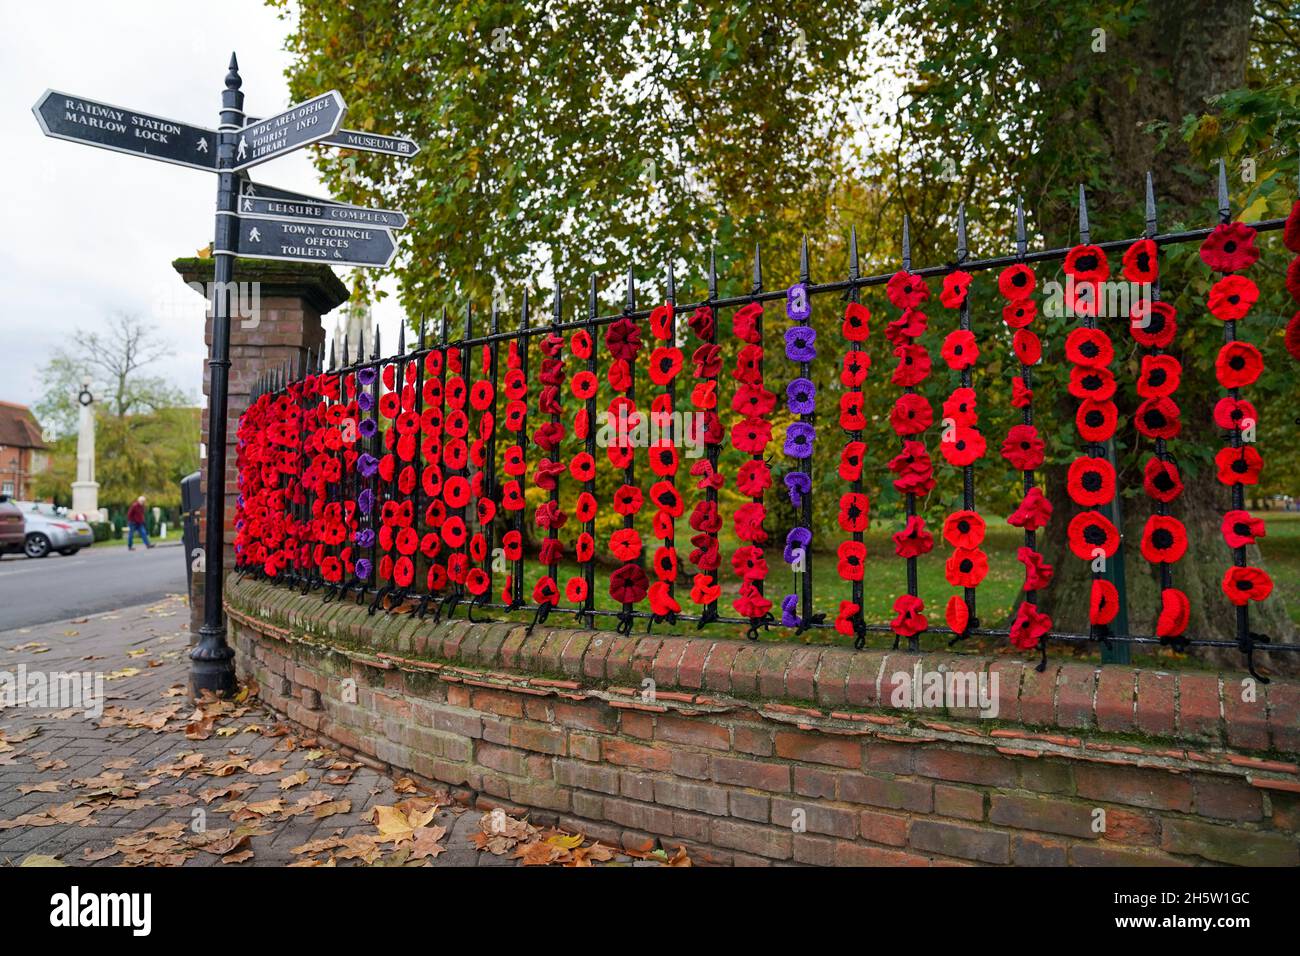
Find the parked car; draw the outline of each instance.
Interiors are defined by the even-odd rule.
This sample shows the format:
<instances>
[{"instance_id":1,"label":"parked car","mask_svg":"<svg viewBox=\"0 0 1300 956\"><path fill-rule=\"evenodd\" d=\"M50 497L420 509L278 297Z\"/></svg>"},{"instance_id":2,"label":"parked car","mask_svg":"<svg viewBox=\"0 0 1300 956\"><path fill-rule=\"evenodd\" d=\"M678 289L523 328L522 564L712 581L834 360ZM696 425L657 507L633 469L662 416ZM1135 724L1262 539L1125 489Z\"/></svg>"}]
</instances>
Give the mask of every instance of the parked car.
<instances>
[{"instance_id":1,"label":"parked car","mask_svg":"<svg viewBox=\"0 0 1300 956\"><path fill-rule=\"evenodd\" d=\"M30 558L44 558L53 550L65 556L76 554L81 548L90 546L94 540L93 530L88 522L67 517L66 509L60 509L51 504L19 501L18 504L25 520L25 533L23 551Z\"/></svg>"},{"instance_id":2,"label":"parked car","mask_svg":"<svg viewBox=\"0 0 1300 956\"><path fill-rule=\"evenodd\" d=\"M7 496L0 496L0 556L12 552L19 552L24 549L25 537L25 521L22 509Z\"/></svg>"}]
</instances>

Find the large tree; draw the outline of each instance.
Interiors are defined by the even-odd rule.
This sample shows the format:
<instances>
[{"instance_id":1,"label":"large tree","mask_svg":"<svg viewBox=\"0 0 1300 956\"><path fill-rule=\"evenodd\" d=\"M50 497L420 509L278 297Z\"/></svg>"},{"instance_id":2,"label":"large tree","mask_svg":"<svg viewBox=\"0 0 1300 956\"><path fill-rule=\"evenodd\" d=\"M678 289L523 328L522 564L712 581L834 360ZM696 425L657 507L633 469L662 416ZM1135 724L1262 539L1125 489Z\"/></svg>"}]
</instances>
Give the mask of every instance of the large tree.
<instances>
[{"instance_id":1,"label":"large tree","mask_svg":"<svg viewBox=\"0 0 1300 956\"><path fill-rule=\"evenodd\" d=\"M300 0L291 37L291 87L298 97L337 87L345 92L353 125L412 135L424 149L406 169L388 158L322 151L319 164L336 196L405 209L412 217L400 293L410 316L497 300L516 308L520 291L535 282L577 292L592 272L600 276L604 311L618 307L619 277L629 265L662 296L662 262L678 261L681 298L703 297L701 268L716 241L725 294L746 290L749 249L762 242L769 287L793 282L799 236L811 236L814 281L844 276L847 229L857 224L867 274L898 269L903 215L909 216L915 265L952 261L957 206L966 203L975 257L1011 251L1015 197L1024 196L1033 245L1063 246L1077 242L1076 187L1088 186L1094 239L1135 237L1142 231L1144 173L1154 170L1162 230L1215 223L1214 160L1228 161L1234 210L1250 218L1284 215L1294 195L1298 14L1279 0L1052 0L885 0L881 2L726 2L709 4L480 2L450 7L421 0L360 0L349 5ZM1216 525L1226 499L1207 468L1220 439L1204 419L1219 331L1203 309L1209 277L1189 244L1168 249L1162 294L1186 317L1178 349L1189 370L1182 393L1188 428L1175 451L1191 480L1178 510L1206 559L1179 562L1175 581L1193 597L1192 635L1232 635L1234 617L1217 584L1229 557ZM1261 491L1285 490L1296 479L1300 445L1281 400L1293 386L1283 366L1280 333L1285 317L1280 244L1271 236L1255 272L1265 293L1244 333L1263 347L1271 368L1250 393L1263 410L1259 441L1269 465ZM976 328L985 349L976 382L992 454L979 468L979 507L993 514L1009 513L1017 490L995 450L1010 424L1010 345L987 274L975 284ZM1035 396L1054 465L1047 475L1062 526L1073 510L1059 477L1077 447L1072 406L1063 393L1061 351L1066 318L1042 323L1050 355ZM1052 554L1060 577L1044 598L1063 630L1086 628L1086 571L1069 555ZM1127 509L1126 540L1136 542L1148 511L1137 470L1149 450L1127 425L1117 438ZM868 444L877 458L897 444L884 415L898 390L874 373L868 387ZM818 528L834 522L836 442L819 442L813 469ZM1151 633L1156 602L1155 578L1129 546L1134 631ZM1257 629L1284 639L1292 630L1279 595L1254 610ZM959 477L946 473L922 509L936 519L960 499ZM875 478L874 512L891 520L901 506L889 482ZM822 297L812 320L832 342L839 330L835 304ZM818 386L835 391L836 355L814 363ZM874 333L869 349L878 369L894 364L882 336ZM933 375L925 392L934 403L952 386L946 375ZM1137 357L1123 348L1121 381L1130 384ZM889 309L877 289L865 296L874 310ZM1043 264L1039 276L1059 279L1059 264ZM922 340L936 354L942 329Z\"/></svg>"}]
</instances>

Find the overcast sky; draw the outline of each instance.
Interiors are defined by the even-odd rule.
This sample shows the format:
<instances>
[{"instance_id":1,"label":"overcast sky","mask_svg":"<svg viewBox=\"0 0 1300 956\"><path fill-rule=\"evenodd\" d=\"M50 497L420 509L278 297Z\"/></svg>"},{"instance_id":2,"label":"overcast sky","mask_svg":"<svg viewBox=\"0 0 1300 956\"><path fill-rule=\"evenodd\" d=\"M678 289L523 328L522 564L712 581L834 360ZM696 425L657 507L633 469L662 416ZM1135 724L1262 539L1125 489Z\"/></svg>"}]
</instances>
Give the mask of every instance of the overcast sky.
<instances>
[{"instance_id":1,"label":"overcast sky","mask_svg":"<svg viewBox=\"0 0 1300 956\"><path fill-rule=\"evenodd\" d=\"M204 367L203 299L183 285L169 263L208 244L212 235L216 179L210 173L43 136L31 109L47 88L206 127L216 127L226 66L232 49L238 54L248 113L264 116L289 106L284 70L291 60L282 48L290 26L259 0L226 0L215 4L146 0L110 4L100 0L0 0L0 166L4 208L0 247L0 399L32 405L43 391L38 370L57 345L75 345L78 330L90 331L117 311L141 314L169 344L168 356L151 368L198 400ZM257 167L252 176L261 182L316 195L327 195L305 150ZM401 313L391 297L378 308L383 337L390 342Z\"/></svg>"}]
</instances>

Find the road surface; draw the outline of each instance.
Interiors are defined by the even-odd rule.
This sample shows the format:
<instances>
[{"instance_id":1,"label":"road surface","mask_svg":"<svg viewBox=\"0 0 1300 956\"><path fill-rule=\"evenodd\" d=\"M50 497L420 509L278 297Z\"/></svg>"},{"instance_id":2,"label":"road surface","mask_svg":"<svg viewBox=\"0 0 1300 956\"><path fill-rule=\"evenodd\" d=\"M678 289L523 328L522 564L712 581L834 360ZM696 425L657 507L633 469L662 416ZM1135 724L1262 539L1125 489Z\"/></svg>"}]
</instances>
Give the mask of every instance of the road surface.
<instances>
[{"instance_id":1,"label":"road surface","mask_svg":"<svg viewBox=\"0 0 1300 956\"><path fill-rule=\"evenodd\" d=\"M156 601L170 593L184 593L186 587L183 551L178 545L161 544L150 551L139 546L129 552L123 547L90 547L68 558L54 553L44 559L31 559L7 554L0 562L0 631L50 622Z\"/></svg>"}]
</instances>

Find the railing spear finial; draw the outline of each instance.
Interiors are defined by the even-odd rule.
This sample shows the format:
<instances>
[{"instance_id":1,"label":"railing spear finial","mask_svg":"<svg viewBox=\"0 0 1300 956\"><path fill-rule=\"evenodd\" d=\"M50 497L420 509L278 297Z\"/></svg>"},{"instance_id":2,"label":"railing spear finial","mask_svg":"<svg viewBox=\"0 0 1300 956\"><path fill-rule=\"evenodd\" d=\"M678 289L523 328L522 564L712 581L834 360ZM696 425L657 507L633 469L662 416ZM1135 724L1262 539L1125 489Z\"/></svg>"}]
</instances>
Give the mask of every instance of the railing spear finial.
<instances>
[{"instance_id":1,"label":"railing spear finial","mask_svg":"<svg viewBox=\"0 0 1300 956\"><path fill-rule=\"evenodd\" d=\"M910 272L911 268L910 218L905 214L903 220L902 251L902 267L904 271Z\"/></svg>"},{"instance_id":2,"label":"railing spear finial","mask_svg":"<svg viewBox=\"0 0 1300 956\"><path fill-rule=\"evenodd\" d=\"M404 318L399 324L398 335L398 344L397 355L404 355L405 351L405 332L406 322Z\"/></svg>"},{"instance_id":3,"label":"railing spear finial","mask_svg":"<svg viewBox=\"0 0 1300 956\"><path fill-rule=\"evenodd\" d=\"M1017 256L1024 257L1027 251L1027 236L1023 201L1023 197L1018 196L1016 206L1016 244Z\"/></svg>"},{"instance_id":4,"label":"railing spear finial","mask_svg":"<svg viewBox=\"0 0 1300 956\"><path fill-rule=\"evenodd\" d=\"M1145 181L1145 230L1147 238L1152 238L1156 234L1158 222L1152 172L1147 170Z\"/></svg>"},{"instance_id":5,"label":"railing spear finial","mask_svg":"<svg viewBox=\"0 0 1300 956\"><path fill-rule=\"evenodd\" d=\"M562 292L560 284L557 276L554 293L552 316L552 325L557 326L562 322Z\"/></svg>"},{"instance_id":6,"label":"railing spear finial","mask_svg":"<svg viewBox=\"0 0 1300 956\"><path fill-rule=\"evenodd\" d=\"M447 345L449 338L449 326L447 310L445 304L441 311L440 326L439 335L440 345L444 347Z\"/></svg>"},{"instance_id":7,"label":"railing spear finial","mask_svg":"<svg viewBox=\"0 0 1300 956\"><path fill-rule=\"evenodd\" d=\"M346 331L343 336L341 358L341 367L346 368L349 364L349 340Z\"/></svg>"},{"instance_id":8,"label":"railing spear finial","mask_svg":"<svg viewBox=\"0 0 1300 956\"><path fill-rule=\"evenodd\" d=\"M849 275L851 279L856 279L860 277L860 265L858 243L856 230L856 226L852 224L850 234L849 257Z\"/></svg>"},{"instance_id":9,"label":"railing spear finial","mask_svg":"<svg viewBox=\"0 0 1300 956\"><path fill-rule=\"evenodd\" d=\"M598 283L597 276L593 273L590 278L589 289L589 314L592 319L598 316Z\"/></svg>"},{"instance_id":10,"label":"railing spear finial","mask_svg":"<svg viewBox=\"0 0 1300 956\"><path fill-rule=\"evenodd\" d=\"M473 307L472 303L467 303L465 317L463 341L468 340L472 335Z\"/></svg>"},{"instance_id":11,"label":"railing spear finial","mask_svg":"<svg viewBox=\"0 0 1300 956\"><path fill-rule=\"evenodd\" d=\"M490 314L490 333L495 336L499 331L499 319L497 302L494 297L491 305Z\"/></svg>"},{"instance_id":12,"label":"railing spear finial","mask_svg":"<svg viewBox=\"0 0 1300 956\"><path fill-rule=\"evenodd\" d=\"M1226 167L1224 161L1221 157L1218 162L1218 211L1221 223L1228 223L1231 218L1231 212L1226 173Z\"/></svg>"},{"instance_id":13,"label":"railing spear finial","mask_svg":"<svg viewBox=\"0 0 1300 956\"><path fill-rule=\"evenodd\" d=\"M426 344L426 313L422 310L420 317L418 336L418 349L423 350Z\"/></svg>"},{"instance_id":14,"label":"railing spear finial","mask_svg":"<svg viewBox=\"0 0 1300 956\"><path fill-rule=\"evenodd\" d=\"M754 254L752 276L752 292L756 293L762 290L763 283L762 272L760 244L756 242Z\"/></svg>"},{"instance_id":15,"label":"railing spear finial","mask_svg":"<svg viewBox=\"0 0 1300 956\"><path fill-rule=\"evenodd\" d=\"M332 371L337 367L336 362L335 342L331 339L329 353L329 361L328 368Z\"/></svg>"},{"instance_id":16,"label":"railing spear finial","mask_svg":"<svg viewBox=\"0 0 1300 956\"><path fill-rule=\"evenodd\" d=\"M806 283L810 281L809 254L807 237L806 234L802 237L800 255L800 281Z\"/></svg>"},{"instance_id":17,"label":"railing spear finial","mask_svg":"<svg viewBox=\"0 0 1300 956\"><path fill-rule=\"evenodd\" d=\"M525 288L523 294L520 321L520 328L528 328L529 312L529 290Z\"/></svg>"},{"instance_id":18,"label":"railing spear finial","mask_svg":"<svg viewBox=\"0 0 1300 956\"><path fill-rule=\"evenodd\" d=\"M1081 183L1078 188L1079 202L1079 207L1078 216L1080 240L1081 244L1087 244L1091 242L1089 221L1087 208L1086 189L1085 185Z\"/></svg>"},{"instance_id":19,"label":"railing spear finial","mask_svg":"<svg viewBox=\"0 0 1300 956\"><path fill-rule=\"evenodd\" d=\"M377 360L381 354L380 333L379 322L375 322L374 328L371 360Z\"/></svg>"},{"instance_id":20,"label":"railing spear finial","mask_svg":"<svg viewBox=\"0 0 1300 956\"><path fill-rule=\"evenodd\" d=\"M305 377L306 375L314 373L314 367L315 360L314 349L309 346L302 364L302 370L299 377Z\"/></svg>"},{"instance_id":21,"label":"railing spear finial","mask_svg":"<svg viewBox=\"0 0 1300 956\"><path fill-rule=\"evenodd\" d=\"M631 312L635 311L636 302L635 291L635 280L633 268L630 264L627 271L625 306L626 312Z\"/></svg>"},{"instance_id":22,"label":"railing spear finial","mask_svg":"<svg viewBox=\"0 0 1300 956\"><path fill-rule=\"evenodd\" d=\"M710 249L708 283L708 297L715 300L718 296L718 285L716 263L716 251L715 247L711 245Z\"/></svg>"},{"instance_id":23,"label":"railing spear finial","mask_svg":"<svg viewBox=\"0 0 1300 956\"><path fill-rule=\"evenodd\" d=\"M667 300L674 303L676 299L676 292L674 272L672 261L671 260L666 263L666 292Z\"/></svg>"},{"instance_id":24,"label":"railing spear finial","mask_svg":"<svg viewBox=\"0 0 1300 956\"><path fill-rule=\"evenodd\" d=\"M967 226L965 208L964 203L959 205L957 227L957 241L956 254L958 264L964 262L968 255Z\"/></svg>"}]
</instances>

